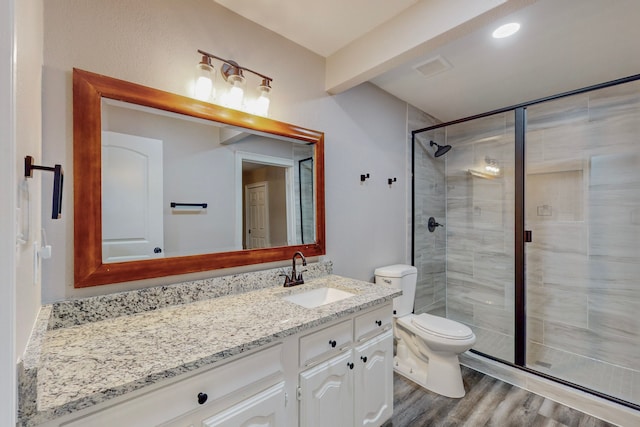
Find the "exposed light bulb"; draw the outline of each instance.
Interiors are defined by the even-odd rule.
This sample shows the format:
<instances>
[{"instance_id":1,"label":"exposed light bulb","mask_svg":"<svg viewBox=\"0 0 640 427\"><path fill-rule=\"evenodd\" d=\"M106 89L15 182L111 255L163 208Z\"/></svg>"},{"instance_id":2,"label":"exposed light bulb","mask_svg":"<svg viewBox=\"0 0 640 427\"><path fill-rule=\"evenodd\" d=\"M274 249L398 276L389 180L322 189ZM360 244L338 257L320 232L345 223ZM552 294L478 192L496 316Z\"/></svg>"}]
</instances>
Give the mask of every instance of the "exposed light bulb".
<instances>
[{"instance_id":1,"label":"exposed light bulb","mask_svg":"<svg viewBox=\"0 0 640 427\"><path fill-rule=\"evenodd\" d=\"M257 99L253 100L248 107L248 111L253 114L263 116L267 118L270 104L270 96L271 88L269 84L269 80L263 79L262 84L257 88L260 94Z\"/></svg>"},{"instance_id":2,"label":"exposed light bulb","mask_svg":"<svg viewBox=\"0 0 640 427\"><path fill-rule=\"evenodd\" d=\"M194 98L204 101L211 101L215 96L214 78L215 78L214 68L211 64L209 57L203 55L201 62L197 65L196 74L196 81L194 87Z\"/></svg>"},{"instance_id":3,"label":"exposed light bulb","mask_svg":"<svg viewBox=\"0 0 640 427\"><path fill-rule=\"evenodd\" d=\"M268 113L270 102L268 95L262 94L255 101L254 106L255 104L255 110L254 114L262 116L268 116Z\"/></svg>"},{"instance_id":4,"label":"exposed light bulb","mask_svg":"<svg viewBox=\"0 0 640 427\"><path fill-rule=\"evenodd\" d=\"M236 109L240 109L241 108L244 95L244 92L242 88L234 85L229 91L228 98L228 103L229 107Z\"/></svg>"},{"instance_id":5,"label":"exposed light bulb","mask_svg":"<svg viewBox=\"0 0 640 427\"><path fill-rule=\"evenodd\" d=\"M214 97L212 96L213 90L213 84L212 80L203 76L197 78L194 90L194 96L195 98L203 101L207 101Z\"/></svg>"},{"instance_id":6,"label":"exposed light bulb","mask_svg":"<svg viewBox=\"0 0 640 427\"><path fill-rule=\"evenodd\" d=\"M222 102L223 106L231 108L238 110L242 110L244 95L244 90L243 88L244 78L239 75L229 76L228 80L232 85L227 93L223 95Z\"/></svg>"}]
</instances>

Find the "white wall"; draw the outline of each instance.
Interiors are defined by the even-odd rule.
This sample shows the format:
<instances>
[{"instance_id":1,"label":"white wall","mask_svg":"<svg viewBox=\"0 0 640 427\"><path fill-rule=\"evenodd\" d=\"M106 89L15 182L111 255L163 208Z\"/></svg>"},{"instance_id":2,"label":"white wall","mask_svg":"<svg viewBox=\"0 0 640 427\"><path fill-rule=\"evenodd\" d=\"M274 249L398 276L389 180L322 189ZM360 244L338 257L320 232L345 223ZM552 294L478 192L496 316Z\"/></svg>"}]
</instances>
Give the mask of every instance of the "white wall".
<instances>
[{"instance_id":1,"label":"white wall","mask_svg":"<svg viewBox=\"0 0 640 427\"><path fill-rule=\"evenodd\" d=\"M0 191L0 196L4 202L0 210L0 234L3 238L0 247L0 270L2 274L2 285L0 289L0 375L0 425L15 425L16 385L16 361L23 353L40 305L40 280L33 270L33 240L40 240L40 177L31 178L31 230L36 230L25 245L16 246L16 228L17 187L24 175L24 155L33 155L37 161L41 160L41 117L40 113L42 48L42 0L28 0L17 2L10 0L0 2L0 89L3 94L0 101L0 127L3 131L0 136L0 172L2 184Z\"/></svg>"},{"instance_id":2,"label":"white wall","mask_svg":"<svg viewBox=\"0 0 640 427\"><path fill-rule=\"evenodd\" d=\"M75 67L189 96L196 63L200 60L196 50L203 49L265 73L274 78L271 114L273 118L325 132L327 258L333 260L336 273L362 279L371 279L376 265L405 261L406 187L408 183L405 160L406 105L367 83L333 98L324 93L324 59L301 47L232 13L209 0L192 0L180 2L165 0L90 2L82 0L48 0L45 5L44 128L44 157L50 163L64 163L66 179L63 219L47 227L49 240L54 246L54 258L44 266L43 301L50 301L185 280L189 278L226 274L237 269L151 280L80 290L73 289L72 138L71 71ZM360 174L370 172L372 178L361 186ZM390 186L385 183L388 177L397 177L397 182ZM243 270L262 268L254 266Z\"/></svg>"},{"instance_id":3,"label":"white wall","mask_svg":"<svg viewBox=\"0 0 640 427\"><path fill-rule=\"evenodd\" d=\"M327 131L330 136L326 149L327 249L329 258L333 260L336 273L364 280L373 280L373 270L377 267L395 263L410 261L405 242L407 197L406 188L410 186L409 166L406 160L406 103L394 98L371 84L363 84L334 97L338 110L332 111ZM360 175L368 173L370 177L363 184L360 180ZM398 178L392 185L388 184L388 178Z\"/></svg>"},{"instance_id":4,"label":"white wall","mask_svg":"<svg viewBox=\"0 0 640 427\"><path fill-rule=\"evenodd\" d=\"M16 1L16 66L15 95L16 99L15 122L16 149L15 166L16 187L24 178L24 156L29 155L34 156L34 164L43 165L42 151L41 90L43 38L43 7L42 0ZM32 327L40 307L41 293L40 273L33 270L34 242L42 243L41 234L42 222L40 212L43 197L48 201L45 205L49 213L48 222L51 222L51 205L53 182L52 172L33 171L33 177L28 179L30 206L30 234L27 243L17 247L16 262L16 352L18 357L23 353L30 335ZM42 197L41 187L48 189ZM16 201L15 195L11 200Z\"/></svg>"},{"instance_id":5,"label":"white wall","mask_svg":"<svg viewBox=\"0 0 640 427\"><path fill-rule=\"evenodd\" d=\"M0 180L5 183L0 188L0 197L10 202L0 204L0 242L0 269L2 276L0 291L0 349L0 387L0 425L15 425L16 386L15 367L15 309L15 239L15 197L16 169L15 165L14 72L14 0L0 2L0 94L0 128L4 130L0 134Z\"/></svg>"}]
</instances>

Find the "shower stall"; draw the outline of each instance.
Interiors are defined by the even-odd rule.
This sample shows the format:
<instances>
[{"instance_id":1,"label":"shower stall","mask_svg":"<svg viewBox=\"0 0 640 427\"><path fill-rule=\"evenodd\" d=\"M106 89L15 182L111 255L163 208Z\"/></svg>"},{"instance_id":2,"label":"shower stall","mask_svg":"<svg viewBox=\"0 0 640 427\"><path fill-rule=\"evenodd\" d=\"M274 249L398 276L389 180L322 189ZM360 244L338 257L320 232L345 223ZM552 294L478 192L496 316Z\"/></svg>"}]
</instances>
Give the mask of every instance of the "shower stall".
<instances>
[{"instance_id":1,"label":"shower stall","mask_svg":"<svg viewBox=\"0 0 640 427\"><path fill-rule=\"evenodd\" d=\"M640 410L640 79L639 75L444 124L425 127L412 132L413 172L412 257L418 272L415 313L427 312L462 322L472 328L478 339L472 351Z\"/></svg>"}]
</instances>

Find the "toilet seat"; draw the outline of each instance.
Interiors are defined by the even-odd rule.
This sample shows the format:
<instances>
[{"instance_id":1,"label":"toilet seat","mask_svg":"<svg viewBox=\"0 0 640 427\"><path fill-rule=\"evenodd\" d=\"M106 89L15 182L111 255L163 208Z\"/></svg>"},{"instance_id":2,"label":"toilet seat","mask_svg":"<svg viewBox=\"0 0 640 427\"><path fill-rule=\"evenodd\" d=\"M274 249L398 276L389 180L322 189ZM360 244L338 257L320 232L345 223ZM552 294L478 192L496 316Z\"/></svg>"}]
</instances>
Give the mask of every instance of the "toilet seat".
<instances>
[{"instance_id":1,"label":"toilet seat","mask_svg":"<svg viewBox=\"0 0 640 427\"><path fill-rule=\"evenodd\" d=\"M438 337L454 340L467 340L474 336L473 331L467 326L455 321L448 319L424 313L419 315L411 315L411 325L419 330ZM406 320L401 323L406 324Z\"/></svg>"}]
</instances>

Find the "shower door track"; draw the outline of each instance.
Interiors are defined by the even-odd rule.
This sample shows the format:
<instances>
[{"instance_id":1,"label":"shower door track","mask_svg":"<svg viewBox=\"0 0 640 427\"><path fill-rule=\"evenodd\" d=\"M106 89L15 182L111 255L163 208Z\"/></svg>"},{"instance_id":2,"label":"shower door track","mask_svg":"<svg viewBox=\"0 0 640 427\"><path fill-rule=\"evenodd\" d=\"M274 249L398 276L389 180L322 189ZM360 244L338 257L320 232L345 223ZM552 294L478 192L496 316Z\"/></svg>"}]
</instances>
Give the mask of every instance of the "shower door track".
<instances>
[{"instance_id":1,"label":"shower door track","mask_svg":"<svg viewBox=\"0 0 640 427\"><path fill-rule=\"evenodd\" d=\"M514 346L514 363L510 362L473 349L469 350L473 353L535 375L576 389L636 410L640 411L640 405L598 391L530 368L526 366L526 288L525 265L525 153L526 113L527 107L546 102L609 87L640 80L640 74L630 76L566 92L503 108L419 129L412 131L412 162L411 166L412 188L411 198L412 208L412 229L411 262L415 266L415 208L415 147L417 134L502 113L514 111L515 117L515 228L514 262L515 274L514 283L515 287Z\"/></svg>"},{"instance_id":2,"label":"shower door track","mask_svg":"<svg viewBox=\"0 0 640 427\"><path fill-rule=\"evenodd\" d=\"M576 383L571 382L530 368L526 366L521 366L473 349L468 351L480 356L503 364L517 369L555 382L596 396L630 408L636 410L640 410L640 406L633 403L589 388Z\"/></svg>"}]
</instances>

